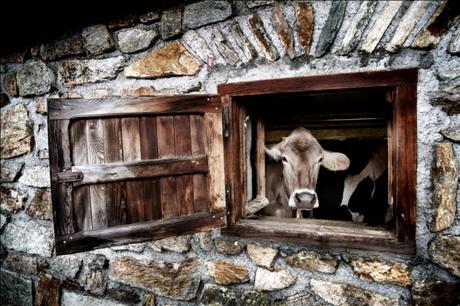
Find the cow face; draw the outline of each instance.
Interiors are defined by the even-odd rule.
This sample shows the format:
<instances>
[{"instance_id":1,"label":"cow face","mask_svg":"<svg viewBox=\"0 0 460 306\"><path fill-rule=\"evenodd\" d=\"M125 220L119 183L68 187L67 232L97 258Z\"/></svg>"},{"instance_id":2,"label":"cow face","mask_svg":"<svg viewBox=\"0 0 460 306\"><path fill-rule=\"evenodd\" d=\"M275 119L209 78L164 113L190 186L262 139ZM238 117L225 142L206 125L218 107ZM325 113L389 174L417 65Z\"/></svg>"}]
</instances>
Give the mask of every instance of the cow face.
<instances>
[{"instance_id":1,"label":"cow face","mask_svg":"<svg viewBox=\"0 0 460 306\"><path fill-rule=\"evenodd\" d=\"M274 145L269 148L265 148L266 154L276 161L282 162L283 168L283 189L288 206L292 209L310 210L319 207L319 202L315 191L320 167L322 166L332 171L345 170L349 167L350 161L347 156L341 153L327 151L323 149L319 143L312 135L309 131L303 128L296 128L289 136L285 138L279 143Z\"/></svg>"}]
</instances>

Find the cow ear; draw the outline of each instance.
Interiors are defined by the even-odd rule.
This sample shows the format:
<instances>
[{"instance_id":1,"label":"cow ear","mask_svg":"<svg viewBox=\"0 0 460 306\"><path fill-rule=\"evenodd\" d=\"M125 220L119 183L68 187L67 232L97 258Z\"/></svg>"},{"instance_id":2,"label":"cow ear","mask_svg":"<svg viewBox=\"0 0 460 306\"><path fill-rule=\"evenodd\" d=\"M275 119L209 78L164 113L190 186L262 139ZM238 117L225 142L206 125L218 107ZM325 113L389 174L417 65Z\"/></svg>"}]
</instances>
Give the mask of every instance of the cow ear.
<instances>
[{"instance_id":1,"label":"cow ear","mask_svg":"<svg viewBox=\"0 0 460 306\"><path fill-rule=\"evenodd\" d=\"M350 162L349 158L344 154L336 152L332 152L324 150L324 156L322 166L323 166L329 170L333 171L337 171L344 170L348 169Z\"/></svg>"},{"instance_id":2,"label":"cow ear","mask_svg":"<svg viewBox=\"0 0 460 306\"><path fill-rule=\"evenodd\" d=\"M265 153L273 159L273 160L278 161L281 159L282 154L280 150L280 144L276 144L272 146L270 148L266 147L265 148Z\"/></svg>"}]
</instances>

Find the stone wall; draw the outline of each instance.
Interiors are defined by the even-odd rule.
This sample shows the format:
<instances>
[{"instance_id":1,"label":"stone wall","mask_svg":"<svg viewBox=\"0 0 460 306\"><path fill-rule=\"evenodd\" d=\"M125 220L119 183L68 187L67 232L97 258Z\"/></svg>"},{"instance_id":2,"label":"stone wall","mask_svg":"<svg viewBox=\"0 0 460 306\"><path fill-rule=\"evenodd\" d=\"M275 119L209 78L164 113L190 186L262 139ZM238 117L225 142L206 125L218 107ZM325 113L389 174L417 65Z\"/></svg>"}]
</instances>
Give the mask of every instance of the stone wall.
<instances>
[{"instance_id":1,"label":"stone wall","mask_svg":"<svg viewBox=\"0 0 460 306\"><path fill-rule=\"evenodd\" d=\"M405 2L341 2L207 1L190 4L181 9L150 13L87 27L56 41L44 42L1 59L1 196L0 294L3 304L24 305L111 305L189 305L202 303L208 305L358 305L459 304L460 285L460 196L458 163L460 152L460 29L458 23L458 7L453 0L447 3L435 1ZM251 240L234 241L216 231L71 255L55 257L50 199L46 99L52 97L66 98L196 93L216 93L216 85L229 82L331 73L403 68L419 67L418 97L417 256L409 256L337 249L320 249Z\"/></svg>"}]
</instances>

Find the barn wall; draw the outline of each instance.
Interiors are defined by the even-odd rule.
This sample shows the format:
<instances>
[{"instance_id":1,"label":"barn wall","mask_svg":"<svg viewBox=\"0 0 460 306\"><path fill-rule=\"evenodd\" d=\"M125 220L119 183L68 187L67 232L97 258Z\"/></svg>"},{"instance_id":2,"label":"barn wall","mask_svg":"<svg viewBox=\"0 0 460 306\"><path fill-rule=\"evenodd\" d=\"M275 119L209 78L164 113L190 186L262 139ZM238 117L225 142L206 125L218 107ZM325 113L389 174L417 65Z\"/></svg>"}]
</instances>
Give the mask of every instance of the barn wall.
<instances>
[{"instance_id":1,"label":"barn wall","mask_svg":"<svg viewBox=\"0 0 460 306\"><path fill-rule=\"evenodd\" d=\"M54 305L129 305L186 305L219 303L223 305L256 305L277 302L281 305L322 305L327 302L336 305L361 305L366 301L381 305L406 305L443 296L454 303L460 284L460 193L458 179L458 161L460 157L460 27L451 15L442 17L447 23L437 21L430 27L430 19L442 5L439 1L404 2L388 26L383 25L384 35L374 50L362 51L363 41L378 30L375 25L389 19L389 2L372 3L348 2L342 14L340 4L328 2L312 2L314 22L296 23L296 2L284 2L278 6L282 12L280 29L291 33L294 41L293 52L289 56L274 26L272 15L276 4L271 1L209 1L196 9L192 6L185 7L183 19L174 12L157 12L82 29L58 41L46 42L0 59L2 88L1 99L1 243L0 300L13 304L29 305L45 300ZM362 251L308 248L278 243L262 243L256 240L230 240L218 231L64 256L55 257L51 210L46 111L46 99L51 97L86 98L159 94L216 93L216 85L231 82L332 73L404 68L419 67L417 123L418 135L417 196L417 254L413 257ZM241 26L244 37L256 48L255 59L247 58L229 28L235 21ZM258 43L256 31L250 27L251 15L260 16L269 46ZM306 52L301 49L298 33L314 25L311 48ZM406 30L407 38L390 52L385 49L388 43ZM351 43L349 49L340 47L346 36L356 41L356 47ZM415 21L415 27L398 30L401 23ZM221 29L224 39L211 35L215 27ZM339 30L334 40L333 25L335 21ZM331 48L318 48L331 39ZM201 59L202 65L193 64L193 58ZM431 31L440 33L440 37L429 35ZM328 17L332 5L335 13Z\"/></svg>"}]
</instances>

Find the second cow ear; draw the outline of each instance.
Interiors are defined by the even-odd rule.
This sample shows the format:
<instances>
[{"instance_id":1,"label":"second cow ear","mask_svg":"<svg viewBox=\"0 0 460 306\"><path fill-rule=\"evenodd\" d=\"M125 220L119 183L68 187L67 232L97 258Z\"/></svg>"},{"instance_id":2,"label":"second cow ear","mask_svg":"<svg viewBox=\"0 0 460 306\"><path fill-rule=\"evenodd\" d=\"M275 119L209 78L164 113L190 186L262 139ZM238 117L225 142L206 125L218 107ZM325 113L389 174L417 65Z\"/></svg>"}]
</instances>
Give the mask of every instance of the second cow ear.
<instances>
[{"instance_id":1,"label":"second cow ear","mask_svg":"<svg viewBox=\"0 0 460 306\"><path fill-rule=\"evenodd\" d=\"M339 171L348 169L350 165L350 161L348 157L345 154L336 152L332 152L324 150L324 156L322 166L323 166L327 169L333 171Z\"/></svg>"},{"instance_id":2,"label":"second cow ear","mask_svg":"<svg viewBox=\"0 0 460 306\"><path fill-rule=\"evenodd\" d=\"M274 160L277 161L281 160L282 154L280 150L280 145L279 143L267 148L269 147L265 147L265 153Z\"/></svg>"}]
</instances>

